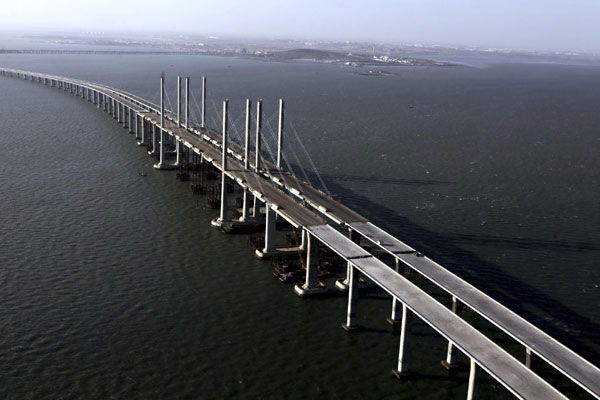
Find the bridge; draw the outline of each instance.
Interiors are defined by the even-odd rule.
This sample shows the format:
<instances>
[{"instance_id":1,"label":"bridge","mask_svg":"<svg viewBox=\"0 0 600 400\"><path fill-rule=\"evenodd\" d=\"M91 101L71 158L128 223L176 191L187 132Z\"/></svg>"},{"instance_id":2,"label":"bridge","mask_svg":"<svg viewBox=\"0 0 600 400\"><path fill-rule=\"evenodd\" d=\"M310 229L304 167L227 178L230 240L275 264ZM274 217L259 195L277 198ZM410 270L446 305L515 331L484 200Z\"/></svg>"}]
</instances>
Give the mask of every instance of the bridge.
<instances>
[{"instance_id":1,"label":"bridge","mask_svg":"<svg viewBox=\"0 0 600 400\"><path fill-rule=\"evenodd\" d=\"M413 315L424 321L448 341L447 353L440 364L449 369L457 368L459 352L468 358L470 371L466 397L470 400L476 398L478 371L484 370L519 399L564 399L568 398L534 372L533 357L540 358L577 384L595 398L600 399L600 369L518 315L432 260L370 222L361 215L282 167L284 102L280 100L276 161L268 161L261 155L262 101L257 101L254 134L251 139L251 102L247 99L244 145L229 140L228 100L224 101L221 133L206 126L206 79L202 78L201 121L194 121L189 118L189 77L185 81L185 96L182 104L181 81L178 77L177 111L167 110L164 101L164 77L160 77L160 105L156 104L133 94L100 84L57 76L13 69L1 68L0 75L42 84L82 98L106 112L136 136L137 144L147 148L149 155L158 158L154 168L165 170L182 168L196 162L219 171L221 175L219 217L211 222L215 226L233 225L243 229L248 223L265 227L264 246L255 251L257 256L263 258L294 252L306 254L306 276L304 284L295 285L294 292L301 297L321 294L329 290L318 281L318 246L327 246L347 263L346 276L336 283L336 288L348 294L347 311L343 328L350 332L358 330L357 318L360 274L391 295L391 314L388 321L400 330L399 353L394 375L400 379L410 375L408 346ZM503 331L524 347L523 361L519 361L482 333L461 318L462 306L467 306ZM276 247L275 236L277 218L283 220L302 232L300 243L294 248ZM419 274L445 291L452 299L450 309L407 279L407 274ZM240 217L234 217L227 186L238 185L244 191ZM394 264L389 266L366 249L378 249L393 258Z\"/></svg>"}]
</instances>

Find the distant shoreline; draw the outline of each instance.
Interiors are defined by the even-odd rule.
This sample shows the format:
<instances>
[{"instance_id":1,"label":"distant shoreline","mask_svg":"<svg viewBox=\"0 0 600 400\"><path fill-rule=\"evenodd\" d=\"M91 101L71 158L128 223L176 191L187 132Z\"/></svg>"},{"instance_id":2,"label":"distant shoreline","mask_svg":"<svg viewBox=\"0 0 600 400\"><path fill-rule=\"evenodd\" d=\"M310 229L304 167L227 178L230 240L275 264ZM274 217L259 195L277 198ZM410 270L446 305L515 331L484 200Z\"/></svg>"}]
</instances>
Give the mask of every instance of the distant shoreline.
<instances>
[{"instance_id":1,"label":"distant shoreline","mask_svg":"<svg viewBox=\"0 0 600 400\"><path fill-rule=\"evenodd\" d=\"M218 51L189 51L167 50L74 50L52 49L0 49L0 54L35 54L39 55L66 54L93 55L169 55L192 56L210 56L233 57L263 61L290 62L306 62L323 64L344 65L352 67L378 67L382 66L391 67L405 66L420 67L438 67L463 66L461 64L437 61L419 58L403 58L371 57L364 55L353 55L330 51L302 49L264 53L260 55L233 53Z\"/></svg>"}]
</instances>

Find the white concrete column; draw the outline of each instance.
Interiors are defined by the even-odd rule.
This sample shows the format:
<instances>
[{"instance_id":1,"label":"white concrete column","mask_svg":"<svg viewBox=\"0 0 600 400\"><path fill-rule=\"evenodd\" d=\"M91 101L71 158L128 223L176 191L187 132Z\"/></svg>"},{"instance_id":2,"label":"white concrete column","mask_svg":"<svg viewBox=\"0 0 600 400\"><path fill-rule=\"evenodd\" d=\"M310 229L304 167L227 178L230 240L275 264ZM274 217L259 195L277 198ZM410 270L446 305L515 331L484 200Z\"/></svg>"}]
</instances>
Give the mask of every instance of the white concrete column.
<instances>
[{"instance_id":1,"label":"white concrete column","mask_svg":"<svg viewBox=\"0 0 600 400\"><path fill-rule=\"evenodd\" d=\"M399 351L398 364L397 369L393 370L395 376L399 379L407 374L409 366L408 359L409 350L410 344L410 338L412 318L412 313L404 303L402 306L402 312L401 327Z\"/></svg>"},{"instance_id":2,"label":"white concrete column","mask_svg":"<svg viewBox=\"0 0 600 400\"><path fill-rule=\"evenodd\" d=\"M201 127L204 128L206 127L205 123L206 103L206 79L204 75L202 78L202 84L201 109Z\"/></svg>"},{"instance_id":3,"label":"white concrete column","mask_svg":"<svg viewBox=\"0 0 600 400\"><path fill-rule=\"evenodd\" d=\"M139 114L137 113L135 113L135 139L139 139L140 129L139 123L140 125L139 118Z\"/></svg>"},{"instance_id":4,"label":"white concrete column","mask_svg":"<svg viewBox=\"0 0 600 400\"><path fill-rule=\"evenodd\" d=\"M254 170L258 173L260 169L260 155L261 141L262 111L262 99L257 100L256 128L255 153L255 166ZM259 201L256 197L254 198L253 215L256 219L260 212L260 205Z\"/></svg>"},{"instance_id":5,"label":"white concrete column","mask_svg":"<svg viewBox=\"0 0 600 400\"><path fill-rule=\"evenodd\" d=\"M308 233L307 235L308 239L307 259L306 272L306 278L304 286L305 289L317 288L318 284L317 277L317 272L319 262L318 245L318 240L312 235Z\"/></svg>"},{"instance_id":6,"label":"white concrete column","mask_svg":"<svg viewBox=\"0 0 600 400\"><path fill-rule=\"evenodd\" d=\"M356 311L358 300L359 295L358 290L358 286L360 273L357 268L350 264L349 264L348 268L350 269L348 287L348 296L347 315L346 322L341 326L348 331L352 331L358 329L358 326L356 318Z\"/></svg>"},{"instance_id":7,"label":"white concrete column","mask_svg":"<svg viewBox=\"0 0 600 400\"><path fill-rule=\"evenodd\" d=\"M181 76L177 76L177 128L181 128L181 92Z\"/></svg>"},{"instance_id":8,"label":"white concrete column","mask_svg":"<svg viewBox=\"0 0 600 400\"><path fill-rule=\"evenodd\" d=\"M222 163L221 196L221 204L220 215L219 220L221 223L227 220L227 193L226 189L227 179L226 171L227 171L227 144L228 114L228 100L223 101L223 113L222 136Z\"/></svg>"},{"instance_id":9,"label":"white concrete column","mask_svg":"<svg viewBox=\"0 0 600 400\"><path fill-rule=\"evenodd\" d=\"M118 123L122 123L122 118L121 105L122 107L121 103L117 102L117 119Z\"/></svg>"},{"instance_id":10,"label":"white concrete column","mask_svg":"<svg viewBox=\"0 0 600 400\"><path fill-rule=\"evenodd\" d=\"M478 373L479 375L478 367L473 358L470 361L470 369L468 385L467 400L473 400L477 398L477 391L478 393L477 383Z\"/></svg>"},{"instance_id":11,"label":"white concrete column","mask_svg":"<svg viewBox=\"0 0 600 400\"><path fill-rule=\"evenodd\" d=\"M177 79L177 132L182 127L181 120L181 76L178 76ZM181 152L179 140L175 136L174 139L176 150L176 160L175 165L179 166L180 162L180 156L181 158L180 152Z\"/></svg>"},{"instance_id":12,"label":"white concrete column","mask_svg":"<svg viewBox=\"0 0 600 400\"><path fill-rule=\"evenodd\" d=\"M246 101L246 114L245 137L244 162L244 169L247 171L249 167L249 144L250 124L250 120L251 102L248 98ZM249 193L248 189L244 189L243 196L243 200L242 215L239 221L246 221L249 216Z\"/></svg>"},{"instance_id":13,"label":"white concrete column","mask_svg":"<svg viewBox=\"0 0 600 400\"><path fill-rule=\"evenodd\" d=\"M143 116L140 116L141 120L141 138L140 143L144 144L145 142L145 138L146 124L145 120Z\"/></svg>"},{"instance_id":14,"label":"white concrete column","mask_svg":"<svg viewBox=\"0 0 600 400\"><path fill-rule=\"evenodd\" d=\"M129 133L134 133L134 123L136 123L137 122L135 116L134 110L130 108L128 108L129 112L129 121L128 125L129 129Z\"/></svg>"},{"instance_id":15,"label":"white concrete column","mask_svg":"<svg viewBox=\"0 0 600 400\"><path fill-rule=\"evenodd\" d=\"M157 146L158 148L157 137L157 126L154 124L152 124L152 149L151 153L152 155L156 155L158 151Z\"/></svg>"},{"instance_id":16,"label":"white concrete column","mask_svg":"<svg viewBox=\"0 0 600 400\"><path fill-rule=\"evenodd\" d=\"M159 154L159 162L156 166L160 169L164 164L165 147L164 126L164 74L160 79L160 128L159 135L160 133Z\"/></svg>"},{"instance_id":17,"label":"white concrete column","mask_svg":"<svg viewBox=\"0 0 600 400\"><path fill-rule=\"evenodd\" d=\"M306 279L304 284L295 286L294 290L296 294L302 297L321 294L327 292L327 288L318 282L318 267L319 263L318 258L318 239L314 237L307 231L307 248L306 271Z\"/></svg>"},{"instance_id":18,"label":"white concrete column","mask_svg":"<svg viewBox=\"0 0 600 400\"><path fill-rule=\"evenodd\" d=\"M448 341L447 352L446 359L441 362L444 367L447 369L457 368L458 364L458 350L451 341ZM453 313L460 317L462 313L462 305L456 297L452 295L452 302L451 309Z\"/></svg>"},{"instance_id":19,"label":"white concrete column","mask_svg":"<svg viewBox=\"0 0 600 400\"><path fill-rule=\"evenodd\" d=\"M535 355L530 348L526 347L525 350L526 355L525 360L525 366L530 369L534 369L536 364L535 359Z\"/></svg>"},{"instance_id":20,"label":"white concrete column","mask_svg":"<svg viewBox=\"0 0 600 400\"><path fill-rule=\"evenodd\" d=\"M280 171L281 169L282 156L283 136L284 113L284 101L280 98L279 107L279 114L278 131L277 154L277 167Z\"/></svg>"},{"instance_id":21,"label":"white concrete column","mask_svg":"<svg viewBox=\"0 0 600 400\"><path fill-rule=\"evenodd\" d=\"M265 246L263 250L263 254L273 253L276 249L275 243L276 223L276 216L275 212L272 208L270 203L265 203L265 210L266 214L265 225Z\"/></svg>"},{"instance_id":22,"label":"white concrete column","mask_svg":"<svg viewBox=\"0 0 600 400\"><path fill-rule=\"evenodd\" d=\"M386 320L393 326L398 325L401 321L402 306L400 302L393 296L392 305L392 309L391 316ZM406 266L397 258L395 258L395 272L403 276L406 276Z\"/></svg>"},{"instance_id":23,"label":"white concrete column","mask_svg":"<svg viewBox=\"0 0 600 400\"><path fill-rule=\"evenodd\" d=\"M185 130L189 129L189 90L190 78L186 76L185 85Z\"/></svg>"},{"instance_id":24,"label":"white concrete column","mask_svg":"<svg viewBox=\"0 0 600 400\"><path fill-rule=\"evenodd\" d=\"M351 276L351 271L353 267L351 263L347 262L346 278L342 280L338 280L335 285L337 289L343 292L347 291ZM353 242L357 244L361 243L360 242L360 236L357 232L350 228L348 228L348 238Z\"/></svg>"}]
</instances>

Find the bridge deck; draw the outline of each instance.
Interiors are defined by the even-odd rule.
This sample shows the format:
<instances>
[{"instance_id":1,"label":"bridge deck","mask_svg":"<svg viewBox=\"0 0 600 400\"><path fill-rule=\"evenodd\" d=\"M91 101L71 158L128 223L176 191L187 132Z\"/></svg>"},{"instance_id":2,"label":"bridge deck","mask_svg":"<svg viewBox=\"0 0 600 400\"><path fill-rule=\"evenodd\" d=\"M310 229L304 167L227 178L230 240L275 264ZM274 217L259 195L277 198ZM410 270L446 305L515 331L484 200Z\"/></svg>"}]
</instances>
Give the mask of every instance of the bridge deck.
<instances>
[{"instance_id":1,"label":"bridge deck","mask_svg":"<svg viewBox=\"0 0 600 400\"><path fill-rule=\"evenodd\" d=\"M243 165L229 154L228 161L228 167L226 173L229 177L235 180L242 186L251 190L253 194L263 201L271 203L275 211L289 222L296 227L324 224L324 220L309 209L300 204L262 176L252 171L243 171ZM176 123L166 119L164 129L166 133L177 136L193 149L199 152L218 169L222 171L222 151L216 148L201 137L184 129L178 128ZM160 127L160 116L154 113L148 112L142 114L145 119Z\"/></svg>"},{"instance_id":2,"label":"bridge deck","mask_svg":"<svg viewBox=\"0 0 600 400\"><path fill-rule=\"evenodd\" d=\"M552 365L597 398L600 398L600 370L585 359L515 313L432 260L426 257L417 256L412 248L381 229L369 223L353 223L347 225L386 251L442 288L481 315L546 361Z\"/></svg>"},{"instance_id":3,"label":"bridge deck","mask_svg":"<svg viewBox=\"0 0 600 400\"><path fill-rule=\"evenodd\" d=\"M353 265L370 279L404 304L412 311L457 347L516 396L523 399L567 399L563 395L500 347L418 287L330 226L306 227L306 229L314 236Z\"/></svg>"}]
</instances>

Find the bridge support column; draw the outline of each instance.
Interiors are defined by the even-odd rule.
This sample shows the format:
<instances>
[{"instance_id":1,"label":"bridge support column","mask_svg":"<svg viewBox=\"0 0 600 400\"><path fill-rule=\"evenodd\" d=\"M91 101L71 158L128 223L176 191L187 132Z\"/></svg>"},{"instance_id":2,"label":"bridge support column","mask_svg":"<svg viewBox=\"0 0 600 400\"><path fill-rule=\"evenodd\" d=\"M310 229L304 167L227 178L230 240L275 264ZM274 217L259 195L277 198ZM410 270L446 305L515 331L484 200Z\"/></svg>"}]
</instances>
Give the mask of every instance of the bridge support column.
<instances>
[{"instance_id":1,"label":"bridge support column","mask_svg":"<svg viewBox=\"0 0 600 400\"><path fill-rule=\"evenodd\" d=\"M128 128L129 124L128 122L129 108L124 105L126 104L123 104L122 109L122 114L123 128Z\"/></svg>"},{"instance_id":2,"label":"bridge support column","mask_svg":"<svg viewBox=\"0 0 600 400\"><path fill-rule=\"evenodd\" d=\"M140 129L140 121L139 114L137 113L135 113L135 138L136 140L139 139Z\"/></svg>"},{"instance_id":3,"label":"bridge support column","mask_svg":"<svg viewBox=\"0 0 600 400\"><path fill-rule=\"evenodd\" d=\"M250 194L248 188L244 188L243 195L242 211L242 215L239 220L242 222L248 221L249 217L249 208L250 198L249 200Z\"/></svg>"},{"instance_id":4,"label":"bridge support column","mask_svg":"<svg viewBox=\"0 0 600 400\"><path fill-rule=\"evenodd\" d=\"M526 347L525 350L526 355L525 360L525 366L530 369L533 370L537 364L535 355L530 348Z\"/></svg>"},{"instance_id":5,"label":"bridge support column","mask_svg":"<svg viewBox=\"0 0 600 400\"><path fill-rule=\"evenodd\" d=\"M349 270L348 293L348 300L347 315L346 322L341 326L347 331L354 331L360 328L357 323L356 316L358 299L359 295L358 291L359 287L359 279L360 273L357 268L350 264L348 266Z\"/></svg>"},{"instance_id":6,"label":"bridge support column","mask_svg":"<svg viewBox=\"0 0 600 400\"><path fill-rule=\"evenodd\" d=\"M136 123L134 111L130 107L129 110L129 121L128 125L129 129L129 133L134 133L134 123Z\"/></svg>"},{"instance_id":7,"label":"bridge support column","mask_svg":"<svg viewBox=\"0 0 600 400\"><path fill-rule=\"evenodd\" d=\"M346 278L342 280L342 279L336 281L335 285L336 289L340 290L340 291L344 292L348 291L349 287L349 283L351 278L351 271L353 268L352 264L349 261L347 264L347 269ZM348 237L353 243L360 244L360 236L357 232L350 228L348 228Z\"/></svg>"},{"instance_id":8,"label":"bridge support column","mask_svg":"<svg viewBox=\"0 0 600 400\"><path fill-rule=\"evenodd\" d=\"M174 140L176 149L176 161L174 165L175 166L179 166L181 162L181 141L175 137L174 136Z\"/></svg>"},{"instance_id":9,"label":"bridge support column","mask_svg":"<svg viewBox=\"0 0 600 400\"><path fill-rule=\"evenodd\" d=\"M306 278L305 283L301 285L299 284L295 285L294 291L298 296L303 297L313 295L322 294L327 292L327 288L318 281L317 277L319 261L318 258L318 240L309 233L307 233L307 248L306 271Z\"/></svg>"},{"instance_id":10,"label":"bridge support column","mask_svg":"<svg viewBox=\"0 0 600 400\"><path fill-rule=\"evenodd\" d=\"M470 361L470 371L469 376L467 396L467 400L476 400L477 396L478 389L477 380L479 372L479 368L472 358Z\"/></svg>"},{"instance_id":11,"label":"bridge support column","mask_svg":"<svg viewBox=\"0 0 600 400\"><path fill-rule=\"evenodd\" d=\"M152 123L152 149L147 153L152 156L156 156L158 153L158 142L157 138L158 134L158 129L156 125Z\"/></svg>"},{"instance_id":12,"label":"bridge support column","mask_svg":"<svg viewBox=\"0 0 600 400\"><path fill-rule=\"evenodd\" d=\"M394 297L392 300L392 309L391 316L386 319L388 323L394 327L396 327L401 324L402 318L402 304ZM407 271L406 267L400 260L396 258L395 261L395 271L402 276L406 276Z\"/></svg>"},{"instance_id":13,"label":"bridge support column","mask_svg":"<svg viewBox=\"0 0 600 400\"><path fill-rule=\"evenodd\" d=\"M122 116L121 107L122 107L121 103L117 102L117 121L120 125L122 122Z\"/></svg>"},{"instance_id":14,"label":"bridge support column","mask_svg":"<svg viewBox=\"0 0 600 400\"><path fill-rule=\"evenodd\" d=\"M140 122L140 126L141 130L140 139L138 142L138 145L146 145L146 122L143 116L140 116L141 121Z\"/></svg>"},{"instance_id":15,"label":"bridge support column","mask_svg":"<svg viewBox=\"0 0 600 400\"><path fill-rule=\"evenodd\" d=\"M265 203L265 245L261 253L257 250L256 254L260 258L264 258L272 254L276 251L275 241L276 227L276 213L272 208L272 204L268 203Z\"/></svg>"},{"instance_id":16,"label":"bridge support column","mask_svg":"<svg viewBox=\"0 0 600 400\"><path fill-rule=\"evenodd\" d=\"M441 361L442 366L447 369L450 370L454 369L460 366L458 362L458 350L451 341L448 342L446 359ZM458 316L461 316L462 312L462 303L454 296L452 296L452 304L451 308L452 312Z\"/></svg>"},{"instance_id":17,"label":"bridge support column","mask_svg":"<svg viewBox=\"0 0 600 400\"><path fill-rule=\"evenodd\" d=\"M402 317L400 326L401 328L398 364L397 369L393 369L392 371L397 378L400 379L409 375L409 369L408 356L410 344L410 338L412 319L412 312L408 309L406 305L402 304Z\"/></svg>"}]
</instances>

